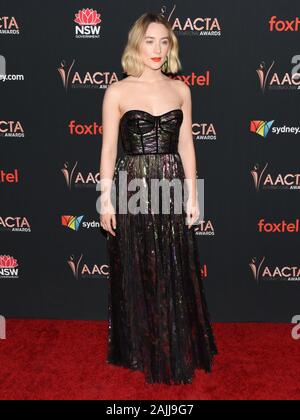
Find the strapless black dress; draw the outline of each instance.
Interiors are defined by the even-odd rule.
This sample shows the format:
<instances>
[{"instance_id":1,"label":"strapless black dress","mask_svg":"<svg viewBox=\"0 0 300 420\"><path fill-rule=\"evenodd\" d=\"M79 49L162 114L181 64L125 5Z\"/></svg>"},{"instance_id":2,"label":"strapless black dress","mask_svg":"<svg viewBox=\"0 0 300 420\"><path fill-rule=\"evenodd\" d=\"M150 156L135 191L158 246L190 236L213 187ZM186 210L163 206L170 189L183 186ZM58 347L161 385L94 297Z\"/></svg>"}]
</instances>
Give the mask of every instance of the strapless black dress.
<instances>
[{"instance_id":1,"label":"strapless black dress","mask_svg":"<svg viewBox=\"0 0 300 420\"><path fill-rule=\"evenodd\" d=\"M185 221L186 215L183 202L181 215L174 212L174 196L170 194L170 214L155 213L151 211L151 179L184 180L184 171L180 155L177 150L180 127L183 119L182 109L175 109L158 117L141 110L129 110L120 119L120 133L124 155L117 159L114 175L116 203L115 207L117 224L115 237L108 233L107 240L109 262L108 327L108 349L107 362L134 370L144 371L146 383L192 383L196 368L201 368L208 372L212 370L213 357L217 352L205 296L195 233L193 226L189 229ZM120 203L129 203L130 197L137 192L138 188L133 191L127 191L128 183L136 178L141 179L149 186L147 214L120 211ZM126 197L119 184L122 170L126 175Z\"/></svg>"}]
</instances>

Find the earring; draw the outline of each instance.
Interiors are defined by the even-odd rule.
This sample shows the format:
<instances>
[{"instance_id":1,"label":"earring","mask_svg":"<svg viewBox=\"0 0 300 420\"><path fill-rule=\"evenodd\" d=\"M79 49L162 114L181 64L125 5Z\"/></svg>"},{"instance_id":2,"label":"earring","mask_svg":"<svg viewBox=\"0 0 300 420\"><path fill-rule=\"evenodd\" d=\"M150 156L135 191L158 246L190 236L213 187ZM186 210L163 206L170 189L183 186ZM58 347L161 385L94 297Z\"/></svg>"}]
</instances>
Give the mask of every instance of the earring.
<instances>
[{"instance_id":1,"label":"earring","mask_svg":"<svg viewBox=\"0 0 300 420\"><path fill-rule=\"evenodd\" d=\"M165 61L164 64L165 71L169 70L168 69L168 56L167 56Z\"/></svg>"}]
</instances>

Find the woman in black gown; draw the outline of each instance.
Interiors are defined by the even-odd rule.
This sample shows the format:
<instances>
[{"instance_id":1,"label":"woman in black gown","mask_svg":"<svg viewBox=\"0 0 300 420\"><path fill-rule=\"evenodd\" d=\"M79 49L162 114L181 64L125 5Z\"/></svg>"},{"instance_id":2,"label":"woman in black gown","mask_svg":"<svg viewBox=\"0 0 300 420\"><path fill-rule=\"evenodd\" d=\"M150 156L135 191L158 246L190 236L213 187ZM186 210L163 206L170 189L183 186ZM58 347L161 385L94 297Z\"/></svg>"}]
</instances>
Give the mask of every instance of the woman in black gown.
<instances>
[{"instance_id":1,"label":"woman in black gown","mask_svg":"<svg viewBox=\"0 0 300 420\"><path fill-rule=\"evenodd\" d=\"M108 314L109 318L107 363L145 372L146 383L192 383L196 367L210 372L217 349L212 329L203 286L196 238L193 227L199 215L195 157L191 126L191 104L190 91L184 82L174 80L165 74L175 74L181 67L178 55L178 43L169 23L160 15L146 13L137 20L130 30L127 44L122 57L122 65L128 77L108 87L103 100L103 141L100 165L101 201L101 227L107 231L107 246L109 258L109 279ZM190 179L187 200L181 199L179 213L174 190L167 197L160 191L156 198L151 187L153 179L170 181L179 179L183 198L185 180ZM124 155L116 161L118 136L120 132ZM137 202L132 201L142 185L147 186ZM141 179L137 189L129 188L129 183ZM169 212L163 211L162 201L169 203ZM150 110L159 108L169 110L159 114ZM147 205L147 212L142 210L143 206ZM160 205L155 207L152 202Z\"/></svg>"}]
</instances>

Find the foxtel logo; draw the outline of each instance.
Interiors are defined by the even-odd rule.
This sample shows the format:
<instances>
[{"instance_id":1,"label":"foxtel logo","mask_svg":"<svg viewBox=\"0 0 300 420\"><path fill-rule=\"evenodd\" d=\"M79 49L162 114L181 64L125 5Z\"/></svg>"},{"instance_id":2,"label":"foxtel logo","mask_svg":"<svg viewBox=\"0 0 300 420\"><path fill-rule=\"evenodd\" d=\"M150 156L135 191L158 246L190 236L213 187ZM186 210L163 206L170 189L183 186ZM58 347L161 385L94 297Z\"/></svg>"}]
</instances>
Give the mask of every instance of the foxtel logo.
<instances>
[{"instance_id":1,"label":"foxtel logo","mask_svg":"<svg viewBox=\"0 0 300 420\"><path fill-rule=\"evenodd\" d=\"M296 233L294 232L299 233L299 219L297 219L293 222L288 223L284 220L278 223L273 222L266 222L265 219L260 219L258 222L258 231L261 233Z\"/></svg>"},{"instance_id":2,"label":"foxtel logo","mask_svg":"<svg viewBox=\"0 0 300 420\"><path fill-rule=\"evenodd\" d=\"M14 169L13 172L6 172L2 169L0 169L0 184L3 183L19 183L19 174L18 169Z\"/></svg>"},{"instance_id":3,"label":"foxtel logo","mask_svg":"<svg viewBox=\"0 0 300 420\"><path fill-rule=\"evenodd\" d=\"M75 120L71 120L68 125L69 129L69 133L72 135L82 136L85 135L89 135L91 136L101 134L102 136L103 130L103 126L96 122L94 122L91 124L84 124L76 123L76 121Z\"/></svg>"},{"instance_id":4,"label":"foxtel logo","mask_svg":"<svg viewBox=\"0 0 300 420\"><path fill-rule=\"evenodd\" d=\"M270 32L276 31L279 32L289 32L287 31L293 32L298 31L300 26L300 21L299 17L294 18L296 19L290 20L279 20L278 21L277 16L272 16L269 22L269 26Z\"/></svg>"}]
</instances>

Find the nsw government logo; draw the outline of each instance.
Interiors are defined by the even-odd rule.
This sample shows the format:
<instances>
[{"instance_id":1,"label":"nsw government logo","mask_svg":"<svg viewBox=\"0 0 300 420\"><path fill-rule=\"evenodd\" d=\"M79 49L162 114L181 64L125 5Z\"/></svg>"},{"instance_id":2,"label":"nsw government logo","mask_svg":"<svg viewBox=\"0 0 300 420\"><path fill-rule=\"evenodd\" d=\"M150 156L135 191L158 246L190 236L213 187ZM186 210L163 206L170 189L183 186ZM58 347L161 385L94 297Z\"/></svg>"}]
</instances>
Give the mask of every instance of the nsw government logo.
<instances>
[{"instance_id":1,"label":"nsw government logo","mask_svg":"<svg viewBox=\"0 0 300 420\"><path fill-rule=\"evenodd\" d=\"M0 255L0 279L14 279L19 278L19 268L17 260L12 256L8 255Z\"/></svg>"},{"instance_id":2,"label":"nsw government logo","mask_svg":"<svg viewBox=\"0 0 300 420\"><path fill-rule=\"evenodd\" d=\"M99 38L100 34L101 26L99 25L101 22L100 14L95 10L87 8L78 11L75 15L74 23L76 23L75 30L75 38Z\"/></svg>"}]
</instances>

